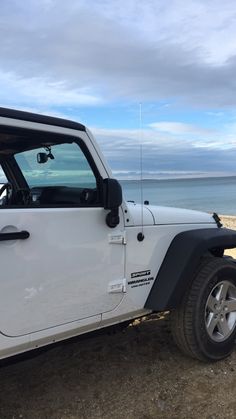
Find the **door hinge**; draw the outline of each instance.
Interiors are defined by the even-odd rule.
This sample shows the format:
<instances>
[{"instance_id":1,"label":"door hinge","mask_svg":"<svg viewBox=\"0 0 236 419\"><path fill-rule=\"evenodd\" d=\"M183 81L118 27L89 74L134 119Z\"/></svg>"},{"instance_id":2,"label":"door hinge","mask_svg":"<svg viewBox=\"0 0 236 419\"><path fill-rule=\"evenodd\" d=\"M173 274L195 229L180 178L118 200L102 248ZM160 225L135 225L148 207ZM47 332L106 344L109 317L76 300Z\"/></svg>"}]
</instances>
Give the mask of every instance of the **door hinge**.
<instances>
[{"instance_id":1,"label":"door hinge","mask_svg":"<svg viewBox=\"0 0 236 419\"><path fill-rule=\"evenodd\" d=\"M126 232L124 231L125 232L120 232L112 233L108 235L109 243L112 244L121 244L125 245L127 243L126 240Z\"/></svg>"},{"instance_id":2,"label":"door hinge","mask_svg":"<svg viewBox=\"0 0 236 419\"><path fill-rule=\"evenodd\" d=\"M125 293L126 291L126 278L123 278L123 279L111 281L108 285L108 293Z\"/></svg>"}]
</instances>

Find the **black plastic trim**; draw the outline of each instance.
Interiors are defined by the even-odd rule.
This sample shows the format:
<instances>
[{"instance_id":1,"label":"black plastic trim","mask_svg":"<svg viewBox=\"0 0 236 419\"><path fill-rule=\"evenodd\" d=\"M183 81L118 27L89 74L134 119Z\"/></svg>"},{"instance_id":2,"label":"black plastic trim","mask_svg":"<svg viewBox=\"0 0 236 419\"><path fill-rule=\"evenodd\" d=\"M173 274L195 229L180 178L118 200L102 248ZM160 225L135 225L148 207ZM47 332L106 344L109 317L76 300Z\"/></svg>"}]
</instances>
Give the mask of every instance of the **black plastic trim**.
<instances>
[{"instance_id":1,"label":"black plastic trim","mask_svg":"<svg viewBox=\"0 0 236 419\"><path fill-rule=\"evenodd\" d=\"M221 220L217 213L214 212L212 216L216 223L218 227L219 228L223 227L223 223L222 225Z\"/></svg>"},{"instance_id":2,"label":"black plastic trim","mask_svg":"<svg viewBox=\"0 0 236 419\"><path fill-rule=\"evenodd\" d=\"M202 257L209 251L216 255L223 254L224 249L236 248L236 231L223 228L211 228L209 229L199 229L186 231L178 234L172 241L157 275L144 307L156 311L170 310L177 307L180 303L186 289L191 283L193 276Z\"/></svg>"},{"instance_id":3,"label":"black plastic trim","mask_svg":"<svg viewBox=\"0 0 236 419\"><path fill-rule=\"evenodd\" d=\"M73 121L55 117L28 112L12 109L0 107L0 117L15 119L44 124L63 127L68 128L74 129L82 131L85 131L86 129L84 125Z\"/></svg>"}]
</instances>

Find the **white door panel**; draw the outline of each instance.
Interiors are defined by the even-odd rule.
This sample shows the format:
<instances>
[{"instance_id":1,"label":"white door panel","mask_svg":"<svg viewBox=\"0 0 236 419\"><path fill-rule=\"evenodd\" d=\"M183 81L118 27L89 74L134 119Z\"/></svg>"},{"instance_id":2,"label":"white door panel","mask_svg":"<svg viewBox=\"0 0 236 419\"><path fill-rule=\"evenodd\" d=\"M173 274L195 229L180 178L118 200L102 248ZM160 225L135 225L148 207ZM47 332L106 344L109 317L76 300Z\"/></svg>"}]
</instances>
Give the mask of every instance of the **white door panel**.
<instances>
[{"instance_id":1,"label":"white door panel","mask_svg":"<svg viewBox=\"0 0 236 419\"><path fill-rule=\"evenodd\" d=\"M5 241L0 242L0 331L9 336L17 336L25 334L96 315L103 312L112 310L119 304L123 297L123 293L109 293L108 288L110 281L124 278L124 246L110 244L108 235L112 232L105 224L105 211L101 208L51 208L21 209L14 209L0 210L0 230L9 226L9 232L16 227L18 231L26 230L31 234L27 240Z\"/></svg>"}]
</instances>

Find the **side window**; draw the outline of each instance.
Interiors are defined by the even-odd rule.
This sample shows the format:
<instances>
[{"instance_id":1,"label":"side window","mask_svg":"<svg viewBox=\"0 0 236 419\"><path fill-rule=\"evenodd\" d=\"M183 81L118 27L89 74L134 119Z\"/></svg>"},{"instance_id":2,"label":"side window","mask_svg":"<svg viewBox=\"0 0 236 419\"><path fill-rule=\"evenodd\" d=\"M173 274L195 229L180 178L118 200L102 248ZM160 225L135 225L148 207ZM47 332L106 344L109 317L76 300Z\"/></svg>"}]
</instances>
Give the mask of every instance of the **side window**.
<instances>
[{"instance_id":1,"label":"side window","mask_svg":"<svg viewBox=\"0 0 236 419\"><path fill-rule=\"evenodd\" d=\"M35 204L63 206L97 206L99 203L99 192L98 181L83 151L77 143L62 143L64 144L46 145L43 147L15 154L15 158L30 188L33 201Z\"/></svg>"},{"instance_id":2,"label":"side window","mask_svg":"<svg viewBox=\"0 0 236 419\"><path fill-rule=\"evenodd\" d=\"M8 182L8 181L4 172L0 164L0 188L5 184Z\"/></svg>"},{"instance_id":3,"label":"side window","mask_svg":"<svg viewBox=\"0 0 236 419\"><path fill-rule=\"evenodd\" d=\"M6 197L8 189L6 186L8 183L8 179L7 179L5 174L0 164L0 206L5 205L7 201L7 197Z\"/></svg>"}]
</instances>

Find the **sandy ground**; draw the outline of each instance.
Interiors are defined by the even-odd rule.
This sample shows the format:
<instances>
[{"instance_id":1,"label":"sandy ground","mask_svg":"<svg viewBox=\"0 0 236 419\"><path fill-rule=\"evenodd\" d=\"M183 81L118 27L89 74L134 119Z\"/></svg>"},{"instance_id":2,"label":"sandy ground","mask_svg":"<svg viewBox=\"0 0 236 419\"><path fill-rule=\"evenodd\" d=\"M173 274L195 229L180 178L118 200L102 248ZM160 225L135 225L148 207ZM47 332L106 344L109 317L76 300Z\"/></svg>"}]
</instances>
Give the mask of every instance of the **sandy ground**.
<instances>
[{"instance_id":1,"label":"sandy ground","mask_svg":"<svg viewBox=\"0 0 236 419\"><path fill-rule=\"evenodd\" d=\"M223 226L228 228L236 230L236 216L227 216L223 215L221 216L220 216ZM225 254L229 255L235 258L236 258L236 249L230 249L225 252Z\"/></svg>"},{"instance_id":2,"label":"sandy ground","mask_svg":"<svg viewBox=\"0 0 236 419\"><path fill-rule=\"evenodd\" d=\"M48 350L17 362L2 366L0 370L0 418L55 419L101 418L108 419L125 418L129 419L174 418L198 419L236 418L236 350L227 360L205 364L188 358L181 354L172 341L168 326L168 314L165 319L155 316L128 327L125 331L110 335L102 335L65 342ZM236 229L236 217L222 217L225 226Z\"/></svg>"}]
</instances>

